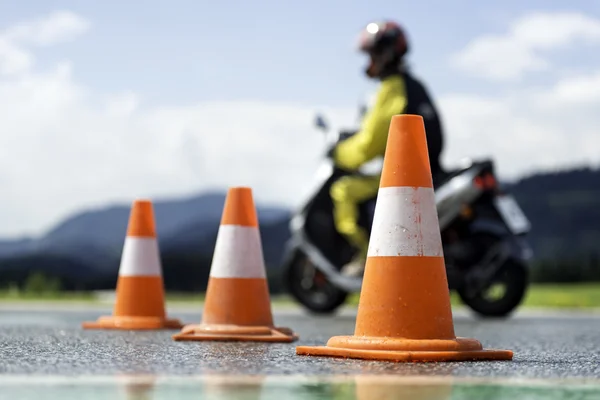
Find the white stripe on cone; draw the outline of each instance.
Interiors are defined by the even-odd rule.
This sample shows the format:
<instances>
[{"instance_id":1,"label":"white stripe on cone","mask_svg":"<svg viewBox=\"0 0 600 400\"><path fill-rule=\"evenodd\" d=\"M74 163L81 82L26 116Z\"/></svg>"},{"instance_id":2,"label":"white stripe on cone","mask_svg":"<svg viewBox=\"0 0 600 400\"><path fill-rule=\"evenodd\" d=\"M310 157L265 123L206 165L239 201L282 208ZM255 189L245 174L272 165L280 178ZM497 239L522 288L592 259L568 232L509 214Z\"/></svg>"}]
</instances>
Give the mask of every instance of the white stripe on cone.
<instances>
[{"instance_id":1,"label":"white stripe on cone","mask_svg":"<svg viewBox=\"0 0 600 400\"><path fill-rule=\"evenodd\" d=\"M217 278L265 278L265 268L259 229L255 227L251 227L236 225L220 225L217 238L211 266L210 276Z\"/></svg>"},{"instance_id":2,"label":"white stripe on cone","mask_svg":"<svg viewBox=\"0 0 600 400\"><path fill-rule=\"evenodd\" d=\"M157 240L154 238L126 237L120 264L119 275L124 276L161 276L161 264Z\"/></svg>"},{"instance_id":3,"label":"white stripe on cone","mask_svg":"<svg viewBox=\"0 0 600 400\"><path fill-rule=\"evenodd\" d=\"M379 189L368 250L368 257L387 256L443 256L443 251L439 226L434 192L433 188L415 187L385 187Z\"/></svg>"}]
</instances>

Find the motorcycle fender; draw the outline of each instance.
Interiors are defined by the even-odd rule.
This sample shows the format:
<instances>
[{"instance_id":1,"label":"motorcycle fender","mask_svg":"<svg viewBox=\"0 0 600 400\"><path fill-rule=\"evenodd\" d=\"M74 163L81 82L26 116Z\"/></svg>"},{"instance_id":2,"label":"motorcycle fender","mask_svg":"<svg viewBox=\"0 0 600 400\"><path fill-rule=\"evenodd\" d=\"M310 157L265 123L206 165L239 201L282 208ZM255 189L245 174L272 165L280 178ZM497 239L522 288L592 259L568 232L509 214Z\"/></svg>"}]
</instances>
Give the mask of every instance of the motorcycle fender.
<instances>
[{"instance_id":1,"label":"motorcycle fender","mask_svg":"<svg viewBox=\"0 0 600 400\"><path fill-rule=\"evenodd\" d=\"M524 237L520 236L512 236L511 240L508 241L511 247L511 256L515 261L520 261L522 265L526 267L530 267L533 256L533 250L527 242Z\"/></svg>"},{"instance_id":2,"label":"motorcycle fender","mask_svg":"<svg viewBox=\"0 0 600 400\"><path fill-rule=\"evenodd\" d=\"M526 266L529 266L529 262L533 256L533 251L523 236L516 236L511 233L503 222L491 219L481 219L474 222L471 226L471 233L486 233L503 238L506 243L510 246L510 257L522 263Z\"/></svg>"},{"instance_id":3,"label":"motorcycle fender","mask_svg":"<svg viewBox=\"0 0 600 400\"><path fill-rule=\"evenodd\" d=\"M472 233L487 233L496 236L503 237L512 235L504 223L500 222L496 220L487 218L485 219L480 218L471 223L471 227L470 229Z\"/></svg>"}]
</instances>

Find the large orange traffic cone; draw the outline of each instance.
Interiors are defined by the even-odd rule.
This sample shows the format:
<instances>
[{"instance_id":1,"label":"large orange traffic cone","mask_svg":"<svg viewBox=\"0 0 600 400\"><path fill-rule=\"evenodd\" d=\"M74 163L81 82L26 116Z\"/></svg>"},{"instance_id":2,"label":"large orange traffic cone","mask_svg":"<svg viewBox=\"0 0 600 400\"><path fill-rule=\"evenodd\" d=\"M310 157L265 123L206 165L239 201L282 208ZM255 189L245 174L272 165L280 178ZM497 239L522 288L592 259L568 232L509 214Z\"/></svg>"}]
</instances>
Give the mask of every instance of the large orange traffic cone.
<instances>
[{"instance_id":1,"label":"large orange traffic cone","mask_svg":"<svg viewBox=\"0 0 600 400\"><path fill-rule=\"evenodd\" d=\"M257 216L251 189L244 187L229 188L224 208L214 251L201 324L185 326L180 333L173 336L174 340L228 340L282 342L291 342L299 338L288 328L274 327L270 299Z\"/></svg>"},{"instance_id":2,"label":"large orange traffic cone","mask_svg":"<svg viewBox=\"0 0 600 400\"><path fill-rule=\"evenodd\" d=\"M179 320L166 318L162 268L156 235L153 209L151 201L146 200L138 200L133 203L119 269L119 274L116 291L116 300L112 316L102 316L95 322L83 322L83 329L113 329L136 330L165 329L180 329L183 325Z\"/></svg>"},{"instance_id":3,"label":"large orange traffic cone","mask_svg":"<svg viewBox=\"0 0 600 400\"><path fill-rule=\"evenodd\" d=\"M477 339L459 338L455 337L445 266L428 154L423 117L415 115L397 115L392 118L387 143L360 298L354 336L335 336L329 339L326 346L297 346L296 354L396 361L512 360L513 352L503 350L484 350Z\"/></svg>"}]
</instances>

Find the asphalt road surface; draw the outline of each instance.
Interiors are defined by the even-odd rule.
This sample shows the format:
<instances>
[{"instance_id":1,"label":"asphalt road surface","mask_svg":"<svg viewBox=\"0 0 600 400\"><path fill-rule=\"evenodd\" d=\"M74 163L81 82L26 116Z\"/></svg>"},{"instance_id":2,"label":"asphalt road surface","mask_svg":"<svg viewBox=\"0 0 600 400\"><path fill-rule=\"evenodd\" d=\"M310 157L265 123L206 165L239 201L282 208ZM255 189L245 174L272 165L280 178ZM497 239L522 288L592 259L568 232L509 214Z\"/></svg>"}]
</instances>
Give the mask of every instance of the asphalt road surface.
<instances>
[{"instance_id":1,"label":"asphalt road surface","mask_svg":"<svg viewBox=\"0 0 600 400\"><path fill-rule=\"evenodd\" d=\"M274 310L276 325L292 328L301 336L299 341L289 344L210 342L176 342L170 339L174 331L131 332L117 331L85 331L80 328L81 321L91 321L102 315L110 314L111 309L65 309L18 307L0 304L0 399L38 398L41 391L46 398L173 398L332 399L385 398L448 399L485 398L490 400L509 399L600 399L600 314L537 315L524 312L504 321L480 321L463 312L455 315L456 335L479 339L486 348L514 350L514 361L413 364L296 356L295 345L323 345L332 335L353 334L355 313L350 311L334 317L312 317L297 311ZM169 315L180 319L185 323L198 323L202 306L197 309L169 310Z\"/></svg>"}]
</instances>

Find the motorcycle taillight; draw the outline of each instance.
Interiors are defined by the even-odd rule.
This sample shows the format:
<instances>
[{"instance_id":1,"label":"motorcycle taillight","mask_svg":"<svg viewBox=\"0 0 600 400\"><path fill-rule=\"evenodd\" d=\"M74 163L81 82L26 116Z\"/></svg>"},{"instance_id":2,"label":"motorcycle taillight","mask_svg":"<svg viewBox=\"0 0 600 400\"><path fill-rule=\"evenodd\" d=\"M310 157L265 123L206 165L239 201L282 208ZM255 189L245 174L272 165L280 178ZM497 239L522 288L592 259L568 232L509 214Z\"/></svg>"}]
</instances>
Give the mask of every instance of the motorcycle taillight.
<instances>
[{"instance_id":1,"label":"motorcycle taillight","mask_svg":"<svg viewBox=\"0 0 600 400\"><path fill-rule=\"evenodd\" d=\"M485 173L474 178L474 182L473 182L475 186L483 190L494 190L498 187L496 179L492 173L488 172Z\"/></svg>"}]
</instances>

